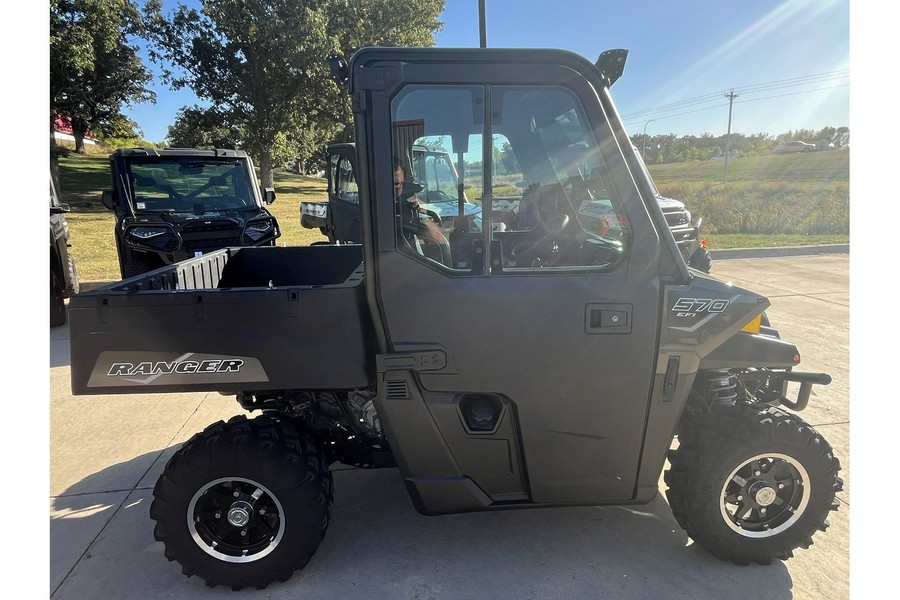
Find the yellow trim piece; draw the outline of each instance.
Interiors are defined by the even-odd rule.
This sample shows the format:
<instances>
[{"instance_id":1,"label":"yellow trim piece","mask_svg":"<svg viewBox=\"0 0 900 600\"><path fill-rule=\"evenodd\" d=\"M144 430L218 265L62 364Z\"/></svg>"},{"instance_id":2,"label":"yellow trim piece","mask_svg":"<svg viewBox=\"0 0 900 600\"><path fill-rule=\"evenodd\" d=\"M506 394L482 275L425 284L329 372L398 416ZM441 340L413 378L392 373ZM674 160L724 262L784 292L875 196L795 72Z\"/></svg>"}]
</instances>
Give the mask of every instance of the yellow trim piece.
<instances>
[{"instance_id":1,"label":"yellow trim piece","mask_svg":"<svg viewBox=\"0 0 900 600\"><path fill-rule=\"evenodd\" d=\"M755 334L760 332L761 322L762 315L760 314L743 328L740 330L743 332Z\"/></svg>"}]
</instances>

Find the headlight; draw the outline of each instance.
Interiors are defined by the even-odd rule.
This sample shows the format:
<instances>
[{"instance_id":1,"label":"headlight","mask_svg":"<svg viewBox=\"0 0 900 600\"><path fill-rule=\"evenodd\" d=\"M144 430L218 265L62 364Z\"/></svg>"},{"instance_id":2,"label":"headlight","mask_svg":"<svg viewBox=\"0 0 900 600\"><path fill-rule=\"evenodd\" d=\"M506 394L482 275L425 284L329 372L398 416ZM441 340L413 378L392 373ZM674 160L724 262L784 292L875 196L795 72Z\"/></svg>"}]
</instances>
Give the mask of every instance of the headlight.
<instances>
[{"instance_id":1,"label":"headlight","mask_svg":"<svg viewBox=\"0 0 900 600\"><path fill-rule=\"evenodd\" d=\"M684 215L687 224L690 224L692 220L692 216L689 210L685 209L684 211Z\"/></svg>"},{"instance_id":2,"label":"headlight","mask_svg":"<svg viewBox=\"0 0 900 600\"><path fill-rule=\"evenodd\" d=\"M137 227L129 230L127 235L135 237L141 240L146 240L166 234L168 230L167 228L149 227Z\"/></svg>"},{"instance_id":3,"label":"headlight","mask_svg":"<svg viewBox=\"0 0 900 600\"><path fill-rule=\"evenodd\" d=\"M264 220L248 223L245 231L246 235L254 242L258 241L270 233L274 228L273 222L270 220Z\"/></svg>"},{"instance_id":4,"label":"headlight","mask_svg":"<svg viewBox=\"0 0 900 600\"><path fill-rule=\"evenodd\" d=\"M178 242L175 234L173 230L167 227L161 226L137 226L126 230L126 241L131 244L141 247L154 249L156 251L170 251L177 247Z\"/></svg>"}]
</instances>

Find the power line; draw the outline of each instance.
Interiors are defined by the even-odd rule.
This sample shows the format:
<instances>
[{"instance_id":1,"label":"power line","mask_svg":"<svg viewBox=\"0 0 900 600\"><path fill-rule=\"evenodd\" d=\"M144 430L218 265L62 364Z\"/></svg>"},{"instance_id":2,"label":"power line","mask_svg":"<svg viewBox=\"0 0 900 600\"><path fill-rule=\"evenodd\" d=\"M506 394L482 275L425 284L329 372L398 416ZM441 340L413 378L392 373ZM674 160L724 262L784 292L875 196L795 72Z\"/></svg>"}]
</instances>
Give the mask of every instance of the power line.
<instances>
[{"instance_id":1,"label":"power line","mask_svg":"<svg viewBox=\"0 0 900 600\"><path fill-rule=\"evenodd\" d=\"M844 79L849 76L849 69L803 76L799 77L733 88L731 90L745 95L794 87L805 85L826 83L830 81ZM676 110L717 102L728 89L715 92L696 97L678 101L652 108L623 115L623 120L638 120L642 121L651 116L658 118L666 118L698 111L690 111L669 115L664 114ZM819 88L797 93L806 93L845 86L833 86L826 88ZM711 106L697 110L706 110L722 106L721 101Z\"/></svg>"},{"instance_id":2,"label":"power line","mask_svg":"<svg viewBox=\"0 0 900 600\"><path fill-rule=\"evenodd\" d=\"M739 104L777 98L804 94L840 88L849 86L849 83L839 85L774 95L737 101L736 103ZM653 120L661 120L709 110L722 108L727 105L716 98L716 104L709 106L679 112L671 114L655 115ZM654 115L654 111L650 110L631 114L622 117L623 122L626 126L644 121L644 117Z\"/></svg>"},{"instance_id":3,"label":"power line","mask_svg":"<svg viewBox=\"0 0 900 600\"><path fill-rule=\"evenodd\" d=\"M749 85L730 89L734 89L741 93L751 93L813 83L821 83L833 79L846 78L849 73L848 69L823 74L811 75L766 83ZM659 112L691 105L700 104L717 99L728 90L721 90L707 94L671 103L625 115L625 118L637 117L652 112Z\"/></svg>"}]
</instances>

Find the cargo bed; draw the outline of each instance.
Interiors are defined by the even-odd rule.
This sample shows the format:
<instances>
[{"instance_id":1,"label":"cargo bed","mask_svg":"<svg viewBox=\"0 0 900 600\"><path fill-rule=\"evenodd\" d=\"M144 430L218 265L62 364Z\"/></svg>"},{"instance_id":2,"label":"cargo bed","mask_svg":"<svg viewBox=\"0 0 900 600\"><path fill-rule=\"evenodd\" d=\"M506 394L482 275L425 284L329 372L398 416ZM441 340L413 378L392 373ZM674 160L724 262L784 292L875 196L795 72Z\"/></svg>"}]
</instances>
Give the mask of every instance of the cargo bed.
<instances>
[{"instance_id":1,"label":"cargo bed","mask_svg":"<svg viewBox=\"0 0 900 600\"><path fill-rule=\"evenodd\" d=\"M272 390L345 389L374 384L373 338L366 310L361 246L348 245L300 247L244 247L223 249L71 297L69 306L73 394L139 393L206 390L227 392Z\"/></svg>"}]
</instances>

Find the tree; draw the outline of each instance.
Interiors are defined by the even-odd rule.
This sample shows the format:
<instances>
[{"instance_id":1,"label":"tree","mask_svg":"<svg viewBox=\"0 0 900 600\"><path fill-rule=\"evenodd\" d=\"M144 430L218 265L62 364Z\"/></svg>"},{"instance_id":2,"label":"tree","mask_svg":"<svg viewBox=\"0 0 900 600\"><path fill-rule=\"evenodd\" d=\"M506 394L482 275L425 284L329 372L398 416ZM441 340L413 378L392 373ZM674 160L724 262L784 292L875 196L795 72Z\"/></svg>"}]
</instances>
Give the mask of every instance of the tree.
<instances>
[{"instance_id":1,"label":"tree","mask_svg":"<svg viewBox=\"0 0 900 600\"><path fill-rule=\"evenodd\" d=\"M122 105L155 100L155 94L146 87L152 80L152 75L138 55L136 46L130 43L129 38L140 32L140 14L130 0L51 0L50 13L50 115L51 137L54 119L60 115L71 122L77 152L84 152L84 136L91 131L99 132L121 129L124 117L121 112Z\"/></svg>"},{"instance_id":2,"label":"tree","mask_svg":"<svg viewBox=\"0 0 900 600\"><path fill-rule=\"evenodd\" d=\"M334 49L347 59L358 49L367 46L424 47L434 46L434 34L442 30L444 24L437 19L444 9L445 0L412 0L401 2L394 0L333 0L327 2L329 29ZM343 141L351 141L353 126L349 100L345 94L340 94L337 102L331 105L342 109L333 115L340 130L344 132Z\"/></svg>"},{"instance_id":3,"label":"tree","mask_svg":"<svg viewBox=\"0 0 900 600\"><path fill-rule=\"evenodd\" d=\"M225 114L213 108L202 108L198 106L183 107L179 110L174 124L168 127L167 140L171 147L194 148L226 148L235 149L240 145L241 133L238 127L229 125Z\"/></svg>"},{"instance_id":4,"label":"tree","mask_svg":"<svg viewBox=\"0 0 900 600\"><path fill-rule=\"evenodd\" d=\"M404 3L370 0L201 0L199 11L180 4L168 17L162 14L161 0L149 0L144 10L152 59L163 64L163 79L175 89L187 87L226 116L230 124L241 128L243 146L258 160L263 186L273 185L273 168L282 158L275 151L292 147L306 154L294 158L304 159L315 151L309 140L330 138L346 130L350 112L348 101L329 76L326 58L334 52L347 52L352 46L374 44L397 45L409 42L434 43L430 33L441 26L437 20L445 0L409 0Z\"/></svg>"}]
</instances>

